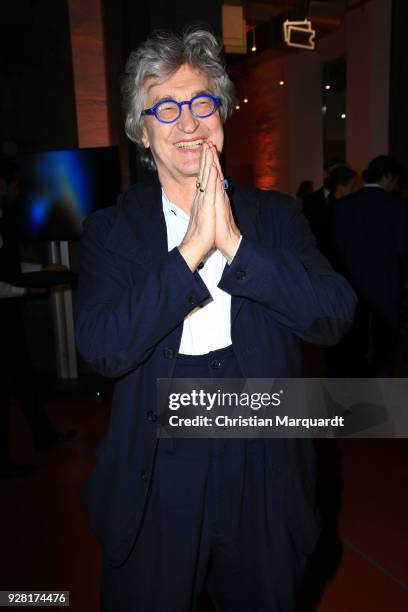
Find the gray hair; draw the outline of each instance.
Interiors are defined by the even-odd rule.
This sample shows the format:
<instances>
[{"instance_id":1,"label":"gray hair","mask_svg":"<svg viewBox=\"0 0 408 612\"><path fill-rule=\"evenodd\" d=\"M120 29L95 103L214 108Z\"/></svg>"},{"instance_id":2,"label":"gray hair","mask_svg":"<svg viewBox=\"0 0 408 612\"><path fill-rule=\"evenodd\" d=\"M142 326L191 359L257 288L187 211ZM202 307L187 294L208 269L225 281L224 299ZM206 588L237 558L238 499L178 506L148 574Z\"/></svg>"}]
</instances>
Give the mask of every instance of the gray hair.
<instances>
[{"instance_id":1,"label":"gray hair","mask_svg":"<svg viewBox=\"0 0 408 612\"><path fill-rule=\"evenodd\" d=\"M214 94L221 99L219 113L223 123L231 115L234 103L234 87L226 72L222 54L222 47L212 33L204 29L190 27L180 35L164 31L157 31L135 51L131 53L127 61L122 79L122 98L125 115L125 131L129 139L137 144L141 161L155 171L156 166L150 150L145 148L141 139L143 128L144 88L145 81L150 77L154 77L165 80L177 71L183 64L187 64L202 71L210 78L214 87Z\"/></svg>"}]
</instances>

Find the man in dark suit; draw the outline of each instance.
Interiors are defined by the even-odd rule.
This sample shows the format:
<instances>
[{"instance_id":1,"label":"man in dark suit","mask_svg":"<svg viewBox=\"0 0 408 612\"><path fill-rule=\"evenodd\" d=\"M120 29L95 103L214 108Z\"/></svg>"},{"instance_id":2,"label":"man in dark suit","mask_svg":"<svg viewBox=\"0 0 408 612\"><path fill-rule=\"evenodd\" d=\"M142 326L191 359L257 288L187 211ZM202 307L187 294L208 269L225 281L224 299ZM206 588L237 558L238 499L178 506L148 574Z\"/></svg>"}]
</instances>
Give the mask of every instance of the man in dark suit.
<instances>
[{"instance_id":1,"label":"man in dark suit","mask_svg":"<svg viewBox=\"0 0 408 612\"><path fill-rule=\"evenodd\" d=\"M109 430L97 449L97 464L81 490L89 519L103 546L102 609L106 612L196 612L200 593L206 588L219 611L294 611L306 558L314 548L319 531L314 498L316 467L311 439L157 439L156 378L292 377L302 375L301 338L324 345L337 342L351 323L356 298L346 281L334 272L318 250L297 203L283 195L231 184L228 194L218 157L223 147L223 123L232 110L235 95L222 63L220 46L212 34L203 30L189 30L180 36L162 33L146 41L128 60L123 85L127 135L137 143L145 160L157 169L158 178L149 185L135 185L119 198L118 206L94 213L85 224L78 292L75 308L76 336L80 354L100 373L117 379Z\"/></svg>"},{"instance_id":2,"label":"man in dark suit","mask_svg":"<svg viewBox=\"0 0 408 612\"><path fill-rule=\"evenodd\" d=\"M340 374L346 376L365 376L369 374L380 377L392 376L393 356L398 335L401 305L402 277L402 258L408 256L408 224L406 204L394 194L401 170L400 164L390 157L383 155L373 159L363 174L365 186L353 194L335 202L333 214L333 235L339 268L352 285L359 299L355 322L341 344L343 363ZM370 327L371 325L372 357L368 362Z\"/></svg>"},{"instance_id":3,"label":"man in dark suit","mask_svg":"<svg viewBox=\"0 0 408 612\"><path fill-rule=\"evenodd\" d=\"M327 183L333 170L346 165L344 161L338 158L334 158L325 163L324 168L324 183L319 189L305 196L303 203L303 212L307 219L311 229L316 239L316 243L319 250L330 260L332 249L332 242L330 234L330 221L332 205L329 187Z\"/></svg>"}]
</instances>

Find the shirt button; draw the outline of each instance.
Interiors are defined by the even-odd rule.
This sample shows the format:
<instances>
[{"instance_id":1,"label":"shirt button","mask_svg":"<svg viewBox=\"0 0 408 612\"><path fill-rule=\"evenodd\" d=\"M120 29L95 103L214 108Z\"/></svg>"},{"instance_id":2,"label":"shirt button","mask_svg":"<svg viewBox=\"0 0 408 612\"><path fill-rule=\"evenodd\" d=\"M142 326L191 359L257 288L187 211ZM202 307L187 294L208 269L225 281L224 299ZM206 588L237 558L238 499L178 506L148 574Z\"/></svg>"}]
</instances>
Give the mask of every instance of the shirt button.
<instances>
[{"instance_id":1,"label":"shirt button","mask_svg":"<svg viewBox=\"0 0 408 612\"><path fill-rule=\"evenodd\" d=\"M243 280L246 276L246 272L244 270L240 269L235 272L235 276L237 280Z\"/></svg>"},{"instance_id":2,"label":"shirt button","mask_svg":"<svg viewBox=\"0 0 408 612\"><path fill-rule=\"evenodd\" d=\"M189 296L188 300L190 304L196 306L198 303L198 301L197 297L192 295L193 296Z\"/></svg>"},{"instance_id":3,"label":"shirt button","mask_svg":"<svg viewBox=\"0 0 408 612\"><path fill-rule=\"evenodd\" d=\"M148 476L146 472L144 471L142 471L141 474L141 478L144 483L147 483L148 479Z\"/></svg>"},{"instance_id":4,"label":"shirt button","mask_svg":"<svg viewBox=\"0 0 408 612\"><path fill-rule=\"evenodd\" d=\"M201 261L198 265L197 267L200 271L204 266L204 262Z\"/></svg>"},{"instance_id":5,"label":"shirt button","mask_svg":"<svg viewBox=\"0 0 408 612\"><path fill-rule=\"evenodd\" d=\"M147 414L147 420L151 422L153 422L157 421L157 415L152 411L148 411Z\"/></svg>"},{"instance_id":6,"label":"shirt button","mask_svg":"<svg viewBox=\"0 0 408 612\"><path fill-rule=\"evenodd\" d=\"M163 350L164 357L167 359L172 359L174 356L174 351L173 349L169 347L165 347Z\"/></svg>"},{"instance_id":7,"label":"shirt button","mask_svg":"<svg viewBox=\"0 0 408 612\"><path fill-rule=\"evenodd\" d=\"M215 359L213 359L210 363L210 367L213 369L219 369L221 366L221 362L219 360Z\"/></svg>"}]
</instances>

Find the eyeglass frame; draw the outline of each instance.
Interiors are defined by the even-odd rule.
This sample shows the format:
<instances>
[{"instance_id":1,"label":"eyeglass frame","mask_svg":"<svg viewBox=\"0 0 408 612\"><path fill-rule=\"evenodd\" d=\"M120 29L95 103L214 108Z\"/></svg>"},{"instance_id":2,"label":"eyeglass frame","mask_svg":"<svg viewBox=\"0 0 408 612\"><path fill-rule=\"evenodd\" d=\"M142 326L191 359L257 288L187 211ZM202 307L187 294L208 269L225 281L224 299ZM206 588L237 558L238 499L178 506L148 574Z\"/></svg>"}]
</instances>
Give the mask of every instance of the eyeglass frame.
<instances>
[{"instance_id":1,"label":"eyeglass frame","mask_svg":"<svg viewBox=\"0 0 408 612\"><path fill-rule=\"evenodd\" d=\"M202 119L209 117L215 113L221 104L221 98L206 93L202 93L194 96L188 101L183 101L179 102L173 99L166 99L158 101L155 105L150 108L142 110L141 116L149 116L153 115L160 123L169 124L175 123L180 117L182 113L182 107L187 104L189 108L191 114L196 117ZM157 108L162 104L167 103L165 102L170 102L174 103L178 106L179 112L178 116L174 119L170 121L164 121L158 117ZM204 115L199 115L195 113L192 109L192 104L196 99L203 97L209 98L213 101L214 107L210 114Z\"/></svg>"}]
</instances>

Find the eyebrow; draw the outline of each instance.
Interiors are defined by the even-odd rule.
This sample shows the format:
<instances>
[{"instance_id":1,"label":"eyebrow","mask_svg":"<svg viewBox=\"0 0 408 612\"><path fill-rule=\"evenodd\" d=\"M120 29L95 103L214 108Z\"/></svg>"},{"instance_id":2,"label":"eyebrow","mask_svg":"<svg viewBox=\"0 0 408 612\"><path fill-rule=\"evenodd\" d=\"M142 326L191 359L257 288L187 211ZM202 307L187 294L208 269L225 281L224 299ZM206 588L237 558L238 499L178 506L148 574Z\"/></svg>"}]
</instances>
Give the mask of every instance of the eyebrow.
<instances>
[{"instance_id":1,"label":"eyebrow","mask_svg":"<svg viewBox=\"0 0 408 612\"><path fill-rule=\"evenodd\" d=\"M173 94L169 93L159 97L157 96L152 100L151 106L153 106L159 102L166 100L176 100L176 96ZM213 92L208 89L200 89L202 90L197 90L193 92L190 99L198 95L203 94L214 95Z\"/></svg>"}]
</instances>

